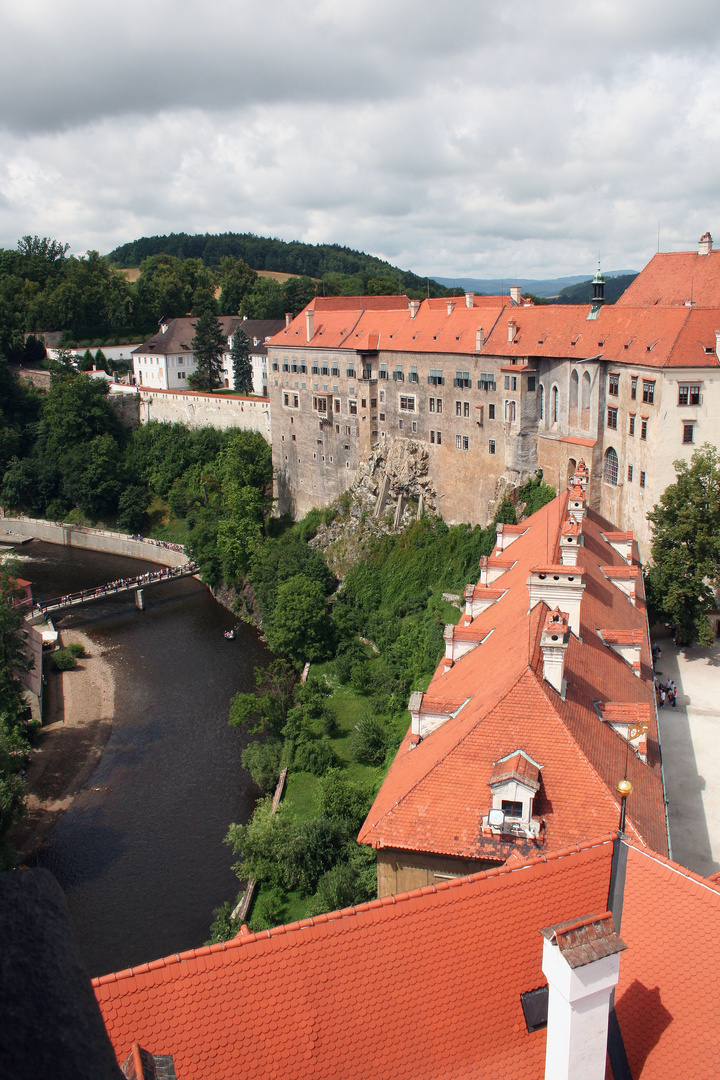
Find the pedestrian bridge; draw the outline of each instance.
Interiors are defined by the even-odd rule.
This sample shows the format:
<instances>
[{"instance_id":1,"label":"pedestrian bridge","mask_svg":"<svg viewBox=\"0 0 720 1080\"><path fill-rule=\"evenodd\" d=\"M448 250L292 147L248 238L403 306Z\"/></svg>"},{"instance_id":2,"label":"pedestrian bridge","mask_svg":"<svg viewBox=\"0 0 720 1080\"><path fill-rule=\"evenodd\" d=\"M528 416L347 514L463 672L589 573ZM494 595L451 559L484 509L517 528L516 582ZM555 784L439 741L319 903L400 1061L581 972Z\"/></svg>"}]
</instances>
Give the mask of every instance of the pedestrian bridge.
<instances>
[{"instance_id":1,"label":"pedestrian bridge","mask_svg":"<svg viewBox=\"0 0 720 1080\"><path fill-rule=\"evenodd\" d=\"M149 571L132 578L120 578L91 589L86 589L41 602L34 602L33 614L45 616L57 612L81 606L94 601L126 593L134 593L136 605L141 611L144 606L143 594L145 589L177 579L191 576L197 573L197 566L192 561L182 566L171 566Z\"/></svg>"}]
</instances>

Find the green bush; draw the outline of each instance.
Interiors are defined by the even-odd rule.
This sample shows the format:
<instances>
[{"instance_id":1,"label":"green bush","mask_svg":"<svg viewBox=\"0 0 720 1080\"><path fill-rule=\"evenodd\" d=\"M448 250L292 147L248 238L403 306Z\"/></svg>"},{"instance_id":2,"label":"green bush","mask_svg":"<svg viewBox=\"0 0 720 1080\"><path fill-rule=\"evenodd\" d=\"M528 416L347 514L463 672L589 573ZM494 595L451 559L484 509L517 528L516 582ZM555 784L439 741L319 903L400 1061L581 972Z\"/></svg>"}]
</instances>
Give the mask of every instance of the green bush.
<instances>
[{"instance_id":1,"label":"green bush","mask_svg":"<svg viewBox=\"0 0 720 1080\"><path fill-rule=\"evenodd\" d=\"M339 759L328 737L323 735L320 739L303 739L297 743L295 753L295 767L303 771L309 772L316 776L321 777L330 769L337 767Z\"/></svg>"},{"instance_id":2,"label":"green bush","mask_svg":"<svg viewBox=\"0 0 720 1080\"><path fill-rule=\"evenodd\" d=\"M376 865L374 852L368 848L358 848L348 860L339 862L319 879L317 890L310 902L308 914L312 916L360 904L375 898L377 890Z\"/></svg>"},{"instance_id":3,"label":"green bush","mask_svg":"<svg viewBox=\"0 0 720 1080\"><path fill-rule=\"evenodd\" d=\"M365 712L357 723L352 742L352 750L356 761L363 764L376 766L382 764L385 758L388 746L388 733L384 721L372 713Z\"/></svg>"},{"instance_id":4,"label":"green bush","mask_svg":"<svg viewBox=\"0 0 720 1080\"><path fill-rule=\"evenodd\" d=\"M51 661L55 669L59 671L67 671L76 668L77 664L77 658L67 649L59 649L51 654Z\"/></svg>"},{"instance_id":5,"label":"green bush","mask_svg":"<svg viewBox=\"0 0 720 1080\"><path fill-rule=\"evenodd\" d=\"M342 770L333 767L326 773L322 780L320 803L321 813L329 818L346 820L351 834L357 834L371 806L373 797L371 791L364 785L348 778Z\"/></svg>"},{"instance_id":6,"label":"green bush","mask_svg":"<svg viewBox=\"0 0 720 1080\"><path fill-rule=\"evenodd\" d=\"M71 643L66 647L65 651L77 658L83 658L86 654L84 645L80 643Z\"/></svg>"},{"instance_id":7,"label":"green bush","mask_svg":"<svg viewBox=\"0 0 720 1080\"><path fill-rule=\"evenodd\" d=\"M242 766L249 771L257 787L265 794L273 790L276 786L280 770L280 762L282 751L282 742L271 740L263 743L258 741L251 742L242 754Z\"/></svg>"},{"instance_id":8,"label":"green bush","mask_svg":"<svg viewBox=\"0 0 720 1080\"><path fill-rule=\"evenodd\" d=\"M205 945L210 945L229 940L236 936L240 928L238 924L230 917L234 906L231 902L227 901L213 911L214 920L210 928L210 936Z\"/></svg>"}]
</instances>

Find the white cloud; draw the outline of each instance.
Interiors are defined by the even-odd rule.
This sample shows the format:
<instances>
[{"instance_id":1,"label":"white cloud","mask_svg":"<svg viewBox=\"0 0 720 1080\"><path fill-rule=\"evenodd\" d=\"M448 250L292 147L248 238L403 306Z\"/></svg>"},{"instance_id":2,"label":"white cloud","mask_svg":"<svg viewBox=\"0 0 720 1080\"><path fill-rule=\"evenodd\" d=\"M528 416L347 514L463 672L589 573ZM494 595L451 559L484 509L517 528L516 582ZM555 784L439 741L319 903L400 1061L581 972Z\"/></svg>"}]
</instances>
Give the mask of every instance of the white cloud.
<instances>
[{"instance_id":1,"label":"white cloud","mask_svg":"<svg viewBox=\"0 0 720 1080\"><path fill-rule=\"evenodd\" d=\"M209 0L130 0L112 8L81 0L0 0L0 245L13 246L18 236L37 232L103 251L138 236L171 231L241 231L357 246L424 274L538 276L591 270L599 251L607 269L643 265L655 247L658 218L666 247L689 247L706 228L719 230L715 177L720 166L720 77L713 62L720 29L716 6L704 0L584 3L522 0L509 8L475 0L450 0L441 7L426 0L264 0Z\"/></svg>"}]
</instances>

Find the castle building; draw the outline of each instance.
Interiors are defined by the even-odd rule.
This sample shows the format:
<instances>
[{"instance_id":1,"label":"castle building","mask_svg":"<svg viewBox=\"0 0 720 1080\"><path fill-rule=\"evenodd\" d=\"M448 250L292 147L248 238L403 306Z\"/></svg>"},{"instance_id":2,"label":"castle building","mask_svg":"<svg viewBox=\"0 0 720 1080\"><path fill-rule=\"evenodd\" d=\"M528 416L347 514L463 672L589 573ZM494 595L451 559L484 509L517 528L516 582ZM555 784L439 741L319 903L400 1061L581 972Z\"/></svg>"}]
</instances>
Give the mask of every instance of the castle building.
<instances>
[{"instance_id":1,"label":"castle building","mask_svg":"<svg viewBox=\"0 0 720 1080\"><path fill-rule=\"evenodd\" d=\"M715 442L720 413L720 256L706 233L696 253L657 254L615 305L604 305L602 275L597 273L589 305L532 305L513 288L509 297L465 297L416 301L401 297L317 297L268 342L273 454L279 511L300 515L337 497L351 482L359 465L373 450L399 440L426 453L438 507L445 521L487 524L505 487L518 485L538 469L560 491L582 457L590 464L589 506L622 528L633 528L644 557L650 541L646 515L675 477L673 461L690 456L703 441Z\"/></svg>"},{"instance_id":2,"label":"castle building","mask_svg":"<svg viewBox=\"0 0 720 1080\"><path fill-rule=\"evenodd\" d=\"M669 849L649 636L638 550L631 532L620 532L587 506L588 471L581 461L573 477L573 486L519 525L497 525L497 544L491 556L481 561L480 579L465 588L465 609L459 623L445 626L445 653L426 692L410 696L411 725L357 838L377 850L378 896L389 895L574 844L614 827L620 813L615 784L624 775L632 781L634 794L627 827L631 835L665 855Z\"/></svg>"}]
</instances>

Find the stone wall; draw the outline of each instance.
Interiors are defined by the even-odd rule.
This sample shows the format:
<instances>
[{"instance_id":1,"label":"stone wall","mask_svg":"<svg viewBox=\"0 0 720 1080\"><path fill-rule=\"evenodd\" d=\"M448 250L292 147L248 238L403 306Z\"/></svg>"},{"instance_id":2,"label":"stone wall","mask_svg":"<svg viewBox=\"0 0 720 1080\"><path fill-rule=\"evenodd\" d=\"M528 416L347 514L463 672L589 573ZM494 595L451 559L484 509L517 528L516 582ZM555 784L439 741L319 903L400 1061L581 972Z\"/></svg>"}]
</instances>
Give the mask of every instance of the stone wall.
<instances>
[{"instance_id":1,"label":"stone wall","mask_svg":"<svg viewBox=\"0 0 720 1080\"><path fill-rule=\"evenodd\" d=\"M172 391L144 388L138 389L140 424L146 424L152 420L171 423L180 422L191 428L210 426L221 429L234 428L257 431L269 442L271 438L270 411L270 401L264 398L251 398L213 393L194 392L189 390Z\"/></svg>"},{"instance_id":2,"label":"stone wall","mask_svg":"<svg viewBox=\"0 0 720 1080\"><path fill-rule=\"evenodd\" d=\"M4 543L12 543L14 534L79 548L132 557L169 566L185 565L189 560L184 553L148 540L137 540L128 535L78 526L22 517L5 517L0 523L0 537Z\"/></svg>"}]
</instances>

